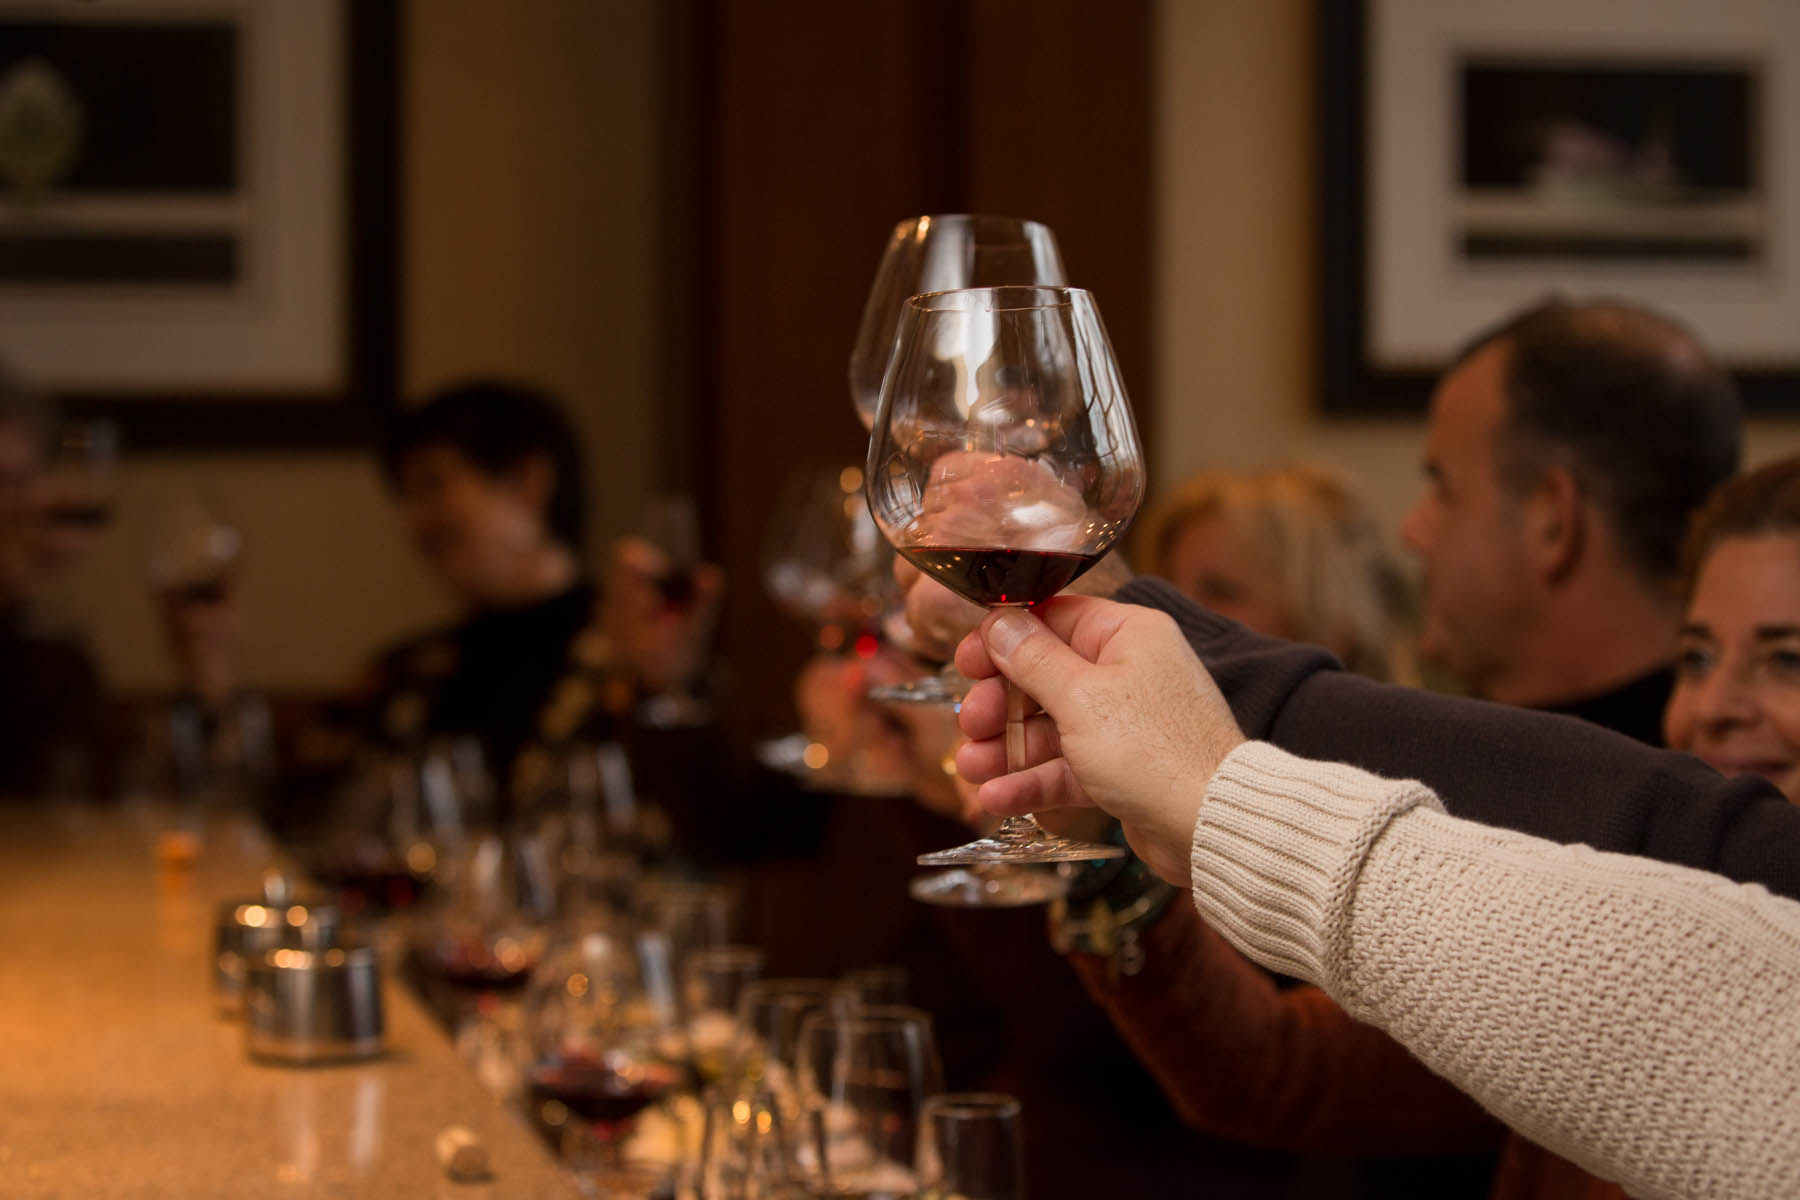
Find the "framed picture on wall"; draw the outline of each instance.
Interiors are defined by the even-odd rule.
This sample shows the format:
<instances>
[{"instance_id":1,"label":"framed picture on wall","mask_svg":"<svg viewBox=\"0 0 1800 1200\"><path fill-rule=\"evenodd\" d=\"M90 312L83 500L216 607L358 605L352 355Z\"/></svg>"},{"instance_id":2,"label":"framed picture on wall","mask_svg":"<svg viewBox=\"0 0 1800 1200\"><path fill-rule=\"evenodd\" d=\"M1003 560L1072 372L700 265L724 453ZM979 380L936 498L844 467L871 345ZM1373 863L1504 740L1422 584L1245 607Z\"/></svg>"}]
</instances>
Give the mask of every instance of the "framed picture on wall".
<instances>
[{"instance_id":1,"label":"framed picture on wall","mask_svg":"<svg viewBox=\"0 0 1800 1200\"><path fill-rule=\"evenodd\" d=\"M301 448L366 439L395 386L396 3L392 0L207 0L112 0L104 4L25 0L0 4L0 356L79 415L111 415L123 426L128 446L142 449Z\"/></svg>"},{"instance_id":2,"label":"framed picture on wall","mask_svg":"<svg viewBox=\"0 0 1800 1200\"><path fill-rule=\"evenodd\" d=\"M1418 411L1440 370L1470 337L1546 295L1609 296L1650 306L1688 324L1738 377L1752 409L1800 411L1800 6L1784 0L1511 0L1321 0L1323 400L1327 411L1346 414Z\"/></svg>"}]
</instances>

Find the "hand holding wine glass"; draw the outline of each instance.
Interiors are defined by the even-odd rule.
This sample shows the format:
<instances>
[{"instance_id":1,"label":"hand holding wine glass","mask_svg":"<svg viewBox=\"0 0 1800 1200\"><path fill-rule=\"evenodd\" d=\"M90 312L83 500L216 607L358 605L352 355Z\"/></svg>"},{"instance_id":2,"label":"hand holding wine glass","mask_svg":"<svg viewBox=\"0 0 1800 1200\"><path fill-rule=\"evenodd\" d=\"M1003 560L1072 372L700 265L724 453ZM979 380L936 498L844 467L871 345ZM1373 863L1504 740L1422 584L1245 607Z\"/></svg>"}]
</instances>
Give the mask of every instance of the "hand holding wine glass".
<instances>
[{"instance_id":1,"label":"hand holding wine glass","mask_svg":"<svg viewBox=\"0 0 1800 1200\"><path fill-rule=\"evenodd\" d=\"M1144 464L1127 398L1098 312L1086 291L1060 287L1001 287L922 295L909 300L886 376L870 446L867 479L870 507L885 535L910 562L968 600L985 607L1033 606L1051 597L1095 564L1124 533L1144 494ZM1119 848L1048 836L1029 816L1009 818L991 837L919 859L924 866L987 862L1059 862L1119 856ZM1008 688L1008 754L1023 762L1025 695Z\"/></svg>"}]
</instances>

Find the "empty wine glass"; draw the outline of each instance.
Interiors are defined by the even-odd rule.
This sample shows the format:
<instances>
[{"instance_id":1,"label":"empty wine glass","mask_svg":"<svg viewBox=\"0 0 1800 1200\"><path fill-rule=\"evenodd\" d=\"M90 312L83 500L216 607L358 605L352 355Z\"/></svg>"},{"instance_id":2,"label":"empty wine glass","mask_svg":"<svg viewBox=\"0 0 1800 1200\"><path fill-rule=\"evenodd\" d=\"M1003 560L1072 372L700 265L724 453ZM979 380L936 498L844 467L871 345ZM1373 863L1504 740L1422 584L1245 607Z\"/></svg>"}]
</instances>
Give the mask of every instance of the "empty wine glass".
<instances>
[{"instance_id":1,"label":"empty wine glass","mask_svg":"<svg viewBox=\"0 0 1800 1200\"><path fill-rule=\"evenodd\" d=\"M1125 532L1145 492L1143 458L1122 380L1097 309L1087 291L1062 287L997 287L921 295L908 300L884 382L869 450L866 489L872 513L896 549L923 572L979 605L1031 607L1053 596L1099 560ZM920 856L921 865L1060 862L1122 857L1121 848L1048 835L1030 816L1008 818L989 836L955 849ZM1025 694L1008 682L1006 741L1008 770L1024 766Z\"/></svg>"},{"instance_id":2,"label":"empty wine glass","mask_svg":"<svg viewBox=\"0 0 1800 1200\"><path fill-rule=\"evenodd\" d=\"M917 1165L918 1200L1024 1200L1021 1106L1016 1098L998 1093L953 1093L929 1097L922 1107Z\"/></svg>"},{"instance_id":3,"label":"empty wine glass","mask_svg":"<svg viewBox=\"0 0 1800 1200\"><path fill-rule=\"evenodd\" d=\"M745 986L738 1009L739 1047L731 1073L758 1081L791 1111L797 1096L793 1075L797 1058L800 1030L805 1019L816 1012L834 1010L848 1002L836 981L813 978L781 978L755 981Z\"/></svg>"},{"instance_id":4,"label":"empty wine glass","mask_svg":"<svg viewBox=\"0 0 1800 1200\"><path fill-rule=\"evenodd\" d=\"M892 586L892 553L870 515L862 493L862 469L856 465L803 472L789 478L770 524L763 559L764 582L771 595L788 614L815 630L818 649L829 654L852 650L864 657L874 653L881 615ZM904 795L909 789L898 763L885 762L868 714L833 706L828 722L810 713L809 729L764 744L758 750L763 762L819 789L869 796Z\"/></svg>"},{"instance_id":5,"label":"empty wine glass","mask_svg":"<svg viewBox=\"0 0 1800 1200\"><path fill-rule=\"evenodd\" d=\"M1003 285L1061 285L1068 282L1053 231L1039 222L997 215L943 214L911 218L896 225L889 237L867 297L849 363L850 388L859 420L871 431L879 406L882 381L896 341L906 300L918 294ZM969 682L948 663L935 677L871 689L871 696L889 703L958 703ZM894 624L898 644L907 646L903 618Z\"/></svg>"},{"instance_id":6,"label":"empty wine glass","mask_svg":"<svg viewBox=\"0 0 1800 1200\"><path fill-rule=\"evenodd\" d=\"M920 1112L926 1098L941 1091L942 1068L929 1015L920 1010L900 1007L875 1007L849 1012L818 1012L802 1023L796 1071L803 1115L795 1156L808 1189L818 1195L905 1196L913 1192Z\"/></svg>"},{"instance_id":7,"label":"empty wine glass","mask_svg":"<svg viewBox=\"0 0 1800 1200\"><path fill-rule=\"evenodd\" d=\"M719 1089L707 1094L698 1168L697 1193L699 1200L785 1200L806 1195L795 1181L792 1152L781 1106L767 1089L746 1094Z\"/></svg>"},{"instance_id":8,"label":"empty wine glass","mask_svg":"<svg viewBox=\"0 0 1800 1200\"><path fill-rule=\"evenodd\" d=\"M760 977L766 957L761 949L744 945L718 945L695 950L687 955L683 968L683 994L694 1063L701 1076L712 1083L730 1074L740 1034L738 1014L746 987Z\"/></svg>"}]
</instances>

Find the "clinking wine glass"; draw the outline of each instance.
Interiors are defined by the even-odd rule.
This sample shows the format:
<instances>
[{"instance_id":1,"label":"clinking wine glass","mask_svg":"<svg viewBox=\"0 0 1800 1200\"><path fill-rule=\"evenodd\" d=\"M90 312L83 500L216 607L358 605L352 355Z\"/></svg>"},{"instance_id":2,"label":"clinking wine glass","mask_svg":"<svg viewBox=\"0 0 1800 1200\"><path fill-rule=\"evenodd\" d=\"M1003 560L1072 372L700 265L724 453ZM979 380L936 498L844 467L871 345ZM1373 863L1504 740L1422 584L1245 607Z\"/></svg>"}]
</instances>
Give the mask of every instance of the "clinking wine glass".
<instances>
[{"instance_id":1,"label":"clinking wine glass","mask_svg":"<svg viewBox=\"0 0 1800 1200\"><path fill-rule=\"evenodd\" d=\"M910 218L897 224L890 234L867 297L849 363L849 383L856 411L866 430L872 429L879 406L882 381L895 344L908 298L924 293L1005 285L1064 285L1067 279L1054 234L1046 224L1012 217L974 214L942 214ZM891 703L956 704L969 683L948 664L938 674L914 681L871 689L872 698ZM895 612L893 624L904 630L904 617ZM897 633L894 640L905 646L906 634Z\"/></svg>"},{"instance_id":2,"label":"clinking wine glass","mask_svg":"<svg viewBox=\"0 0 1800 1200\"><path fill-rule=\"evenodd\" d=\"M927 294L909 299L884 381L869 451L866 488L872 514L897 550L926 574L982 607L1032 607L1055 595L1099 560L1122 536L1141 503L1145 484L1143 457L1124 387L1097 308L1087 291L1063 287L997 287ZM1008 818L989 836L954 849L923 855L921 865L1066 862L1121 857L1123 849L1051 835L1028 816ZM1008 770L1023 768L1027 696L1008 680L1006 748Z\"/></svg>"}]
</instances>

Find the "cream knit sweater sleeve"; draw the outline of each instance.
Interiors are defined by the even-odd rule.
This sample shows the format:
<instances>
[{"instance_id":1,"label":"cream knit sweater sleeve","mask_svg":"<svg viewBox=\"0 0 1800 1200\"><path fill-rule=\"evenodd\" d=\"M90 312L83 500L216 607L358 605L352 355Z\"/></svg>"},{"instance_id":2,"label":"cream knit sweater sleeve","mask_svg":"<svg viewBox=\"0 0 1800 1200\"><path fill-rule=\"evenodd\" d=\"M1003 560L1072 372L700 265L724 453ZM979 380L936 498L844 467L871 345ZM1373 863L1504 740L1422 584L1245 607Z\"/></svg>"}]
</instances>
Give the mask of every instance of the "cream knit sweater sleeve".
<instances>
[{"instance_id":1,"label":"cream knit sweater sleeve","mask_svg":"<svg viewBox=\"0 0 1800 1200\"><path fill-rule=\"evenodd\" d=\"M1231 754L1210 782L1195 830L1191 858L1194 900L1203 917L1258 963L1320 984L1350 1013L1380 1027L1516 1130L1640 1197L1800 1198L1800 904L1696 870L1558 844L1449 817L1425 786L1297 758L1266 743L1250 742Z\"/></svg>"}]
</instances>

